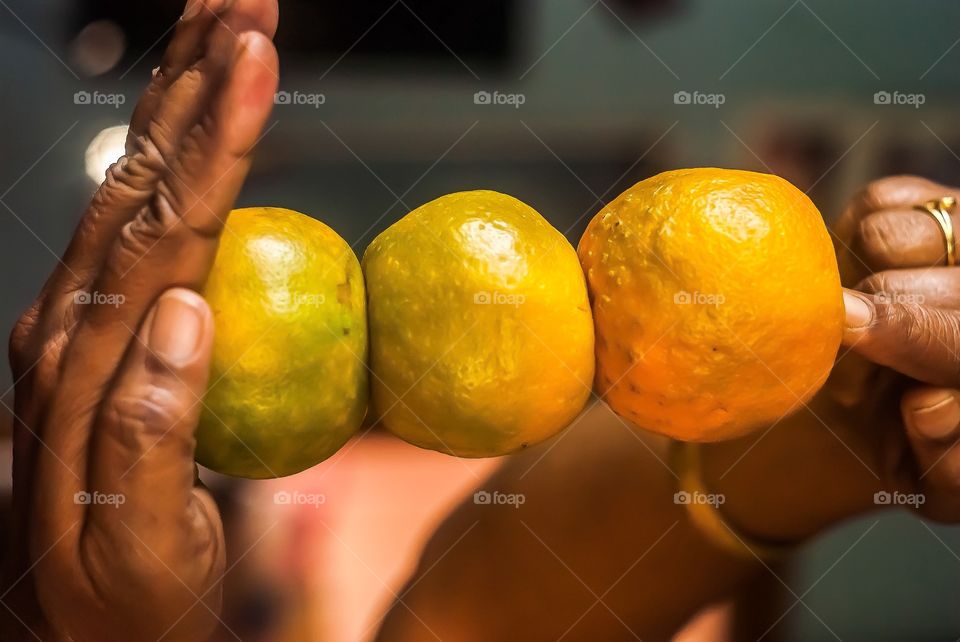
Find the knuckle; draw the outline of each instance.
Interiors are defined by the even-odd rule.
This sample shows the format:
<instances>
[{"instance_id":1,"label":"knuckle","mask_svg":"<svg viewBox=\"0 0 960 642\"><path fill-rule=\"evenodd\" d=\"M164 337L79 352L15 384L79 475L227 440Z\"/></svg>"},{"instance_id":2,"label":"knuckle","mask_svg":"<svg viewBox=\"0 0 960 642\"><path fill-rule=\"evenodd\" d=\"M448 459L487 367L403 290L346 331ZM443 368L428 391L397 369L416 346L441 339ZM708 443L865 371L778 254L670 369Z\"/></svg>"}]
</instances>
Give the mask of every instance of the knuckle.
<instances>
[{"instance_id":1,"label":"knuckle","mask_svg":"<svg viewBox=\"0 0 960 642\"><path fill-rule=\"evenodd\" d=\"M864 337L864 341L871 350L880 351L892 358L908 352L912 353L923 348L917 344L925 342L927 334L924 330L923 322L918 314L913 314L901 304L875 302L875 312L869 333Z\"/></svg>"},{"instance_id":2,"label":"knuckle","mask_svg":"<svg viewBox=\"0 0 960 642\"><path fill-rule=\"evenodd\" d=\"M934 334L932 330L934 312L926 308L918 307L909 311L903 306L898 306L895 316L903 329L906 344L925 352L934 340Z\"/></svg>"},{"instance_id":3,"label":"knuckle","mask_svg":"<svg viewBox=\"0 0 960 642\"><path fill-rule=\"evenodd\" d=\"M156 216L166 222L168 226L177 227L179 233L204 239L218 239L227 212L219 214L202 197L198 197L190 187L186 179L179 175L186 173L179 161L169 180L161 181L157 188L153 203ZM190 142L184 142L185 148Z\"/></svg>"},{"instance_id":4,"label":"knuckle","mask_svg":"<svg viewBox=\"0 0 960 642\"><path fill-rule=\"evenodd\" d=\"M163 95L167 88L169 77L165 63L162 59L159 65L151 70L150 80L140 99L136 105L134 112L134 116L145 113L151 113L156 103ZM144 118L134 118L132 122L143 122Z\"/></svg>"},{"instance_id":5,"label":"knuckle","mask_svg":"<svg viewBox=\"0 0 960 642\"><path fill-rule=\"evenodd\" d=\"M126 391L114 396L108 404L105 413L105 432L111 439L125 450L132 453L143 453L161 442L178 444L187 454L192 453L193 445L192 433L184 434L176 429L181 423L186 410L174 392L160 385L148 384L141 388L131 391Z\"/></svg>"},{"instance_id":6,"label":"knuckle","mask_svg":"<svg viewBox=\"0 0 960 642\"><path fill-rule=\"evenodd\" d=\"M922 305L896 304L897 305L880 306L878 323L896 329L890 339L895 342L897 351L903 354L912 354L921 358L944 363L940 357L947 351L954 351L960 343L960 319L955 315L943 310ZM952 358L945 366L941 376L945 376L956 382L960 382L960 359Z\"/></svg>"},{"instance_id":7,"label":"knuckle","mask_svg":"<svg viewBox=\"0 0 960 642\"><path fill-rule=\"evenodd\" d=\"M131 147L132 153L129 157L128 169L133 172L137 173L145 171L155 174L161 172L166 166L165 158L153 138L146 134L141 134L131 138Z\"/></svg>"},{"instance_id":8,"label":"knuckle","mask_svg":"<svg viewBox=\"0 0 960 642\"><path fill-rule=\"evenodd\" d=\"M913 175L894 175L874 180L869 183L858 193L857 198L867 212L886 209L892 206L910 204L902 200L911 201L915 200L911 195L931 188L935 185L927 179Z\"/></svg>"},{"instance_id":9,"label":"knuckle","mask_svg":"<svg viewBox=\"0 0 960 642\"><path fill-rule=\"evenodd\" d=\"M864 218L859 224L859 244L869 262L876 264L892 254L891 246L892 238L888 219L882 216L875 215Z\"/></svg>"},{"instance_id":10,"label":"knuckle","mask_svg":"<svg viewBox=\"0 0 960 642\"><path fill-rule=\"evenodd\" d=\"M889 278L886 274L881 272L872 274L865 278L855 285L854 289L871 294L875 294L885 292L889 292L890 284Z\"/></svg>"},{"instance_id":11,"label":"knuckle","mask_svg":"<svg viewBox=\"0 0 960 642\"><path fill-rule=\"evenodd\" d=\"M40 307L39 302L35 302L29 309L22 314L15 323L8 338L8 353L11 364L17 376L22 373L23 369L27 366L26 362L30 360L30 346L33 341L34 334L39 324L40 314Z\"/></svg>"},{"instance_id":12,"label":"knuckle","mask_svg":"<svg viewBox=\"0 0 960 642\"><path fill-rule=\"evenodd\" d=\"M170 158L174 155L178 145L177 136L172 126L169 121L160 117L151 120L147 128L146 141L149 141L149 147L161 155L162 158Z\"/></svg>"},{"instance_id":13,"label":"knuckle","mask_svg":"<svg viewBox=\"0 0 960 642\"><path fill-rule=\"evenodd\" d=\"M126 209L138 206L147 200L165 171L166 163L157 146L146 136L133 137L130 144L131 154L122 157L107 170L104 181L94 195L90 214L86 217L85 225L95 226L101 210L121 208Z\"/></svg>"},{"instance_id":14,"label":"knuckle","mask_svg":"<svg viewBox=\"0 0 960 642\"><path fill-rule=\"evenodd\" d=\"M902 313L899 306L892 304L885 304L874 302L875 312L871 327L883 329L900 327L902 324Z\"/></svg>"},{"instance_id":15,"label":"knuckle","mask_svg":"<svg viewBox=\"0 0 960 642\"><path fill-rule=\"evenodd\" d=\"M901 176L889 176L870 181L861 190L858 196L868 206L872 205L876 206L880 203L885 202L887 195L896 188L897 183L907 177Z\"/></svg>"},{"instance_id":16,"label":"knuckle","mask_svg":"<svg viewBox=\"0 0 960 642\"><path fill-rule=\"evenodd\" d=\"M111 260L106 264L106 269L109 273L123 277L129 269L144 257L151 249L159 236L159 234L154 232L154 227L143 222L143 218L139 213L134 219L124 225L117 238L112 253Z\"/></svg>"},{"instance_id":17,"label":"knuckle","mask_svg":"<svg viewBox=\"0 0 960 642\"><path fill-rule=\"evenodd\" d=\"M949 355L949 372L951 380L955 385L960 384L960 359L957 355L960 350L960 318L956 314L937 309L934 312L939 316L944 329L942 337L935 337L933 349L941 351L947 351Z\"/></svg>"},{"instance_id":18,"label":"knuckle","mask_svg":"<svg viewBox=\"0 0 960 642\"><path fill-rule=\"evenodd\" d=\"M194 125L187 136L184 144L186 153L200 153L209 147L211 141L215 139L217 128L217 122L212 114L207 113L202 116Z\"/></svg>"},{"instance_id":19,"label":"knuckle","mask_svg":"<svg viewBox=\"0 0 960 642\"><path fill-rule=\"evenodd\" d=\"M45 338L40 345L40 356L34 361L33 370L35 374L34 384L38 386L38 391L44 391L46 387L53 388L59 378L60 370L60 358L66 347L69 337L65 331L58 331Z\"/></svg>"},{"instance_id":20,"label":"knuckle","mask_svg":"<svg viewBox=\"0 0 960 642\"><path fill-rule=\"evenodd\" d=\"M200 64L193 64L185 68L175 81L178 89L182 88L185 93L193 95L200 91L206 81L206 75L204 70ZM197 61L199 63L203 61Z\"/></svg>"},{"instance_id":21,"label":"knuckle","mask_svg":"<svg viewBox=\"0 0 960 642\"><path fill-rule=\"evenodd\" d=\"M166 195L158 192L153 195L148 203L139 209L136 215L122 227L117 243L118 251L121 255L120 264L125 265L131 260L138 260L148 253L162 240L176 231L180 218L176 213L176 208L170 202Z\"/></svg>"},{"instance_id":22,"label":"knuckle","mask_svg":"<svg viewBox=\"0 0 960 642\"><path fill-rule=\"evenodd\" d=\"M189 208L205 208L201 200L191 205L181 190L171 189L164 180L160 182L147 202L139 209L134 217L122 227L117 238L113 256L106 267L109 271L123 274L150 253L158 252L166 256L178 249L182 249L191 236L203 239L214 239L219 235L220 225L205 226L193 222ZM207 218L198 215L198 219Z\"/></svg>"},{"instance_id":23,"label":"knuckle","mask_svg":"<svg viewBox=\"0 0 960 642\"><path fill-rule=\"evenodd\" d=\"M112 167L107 173L107 179L99 188L95 194L90 205L78 224L76 236L83 238L95 238L102 225L104 211L119 200L118 196L130 194L130 190L121 187Z\"/></svg>"}]
</instances>

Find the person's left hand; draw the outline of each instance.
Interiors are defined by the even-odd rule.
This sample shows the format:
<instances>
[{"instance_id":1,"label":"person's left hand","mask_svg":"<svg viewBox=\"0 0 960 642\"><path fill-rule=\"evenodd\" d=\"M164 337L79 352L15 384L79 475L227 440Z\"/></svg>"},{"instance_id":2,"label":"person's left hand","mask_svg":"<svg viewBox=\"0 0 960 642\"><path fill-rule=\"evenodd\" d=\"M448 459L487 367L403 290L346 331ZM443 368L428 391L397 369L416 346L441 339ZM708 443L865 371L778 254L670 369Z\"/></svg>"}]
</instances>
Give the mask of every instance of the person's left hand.
<instances>
[{"instance_id":1,"label":"person's left hand","mask_svg":"<svg viewBox=\"0 0 960 642\"><path fill-rule=\"evenodd\" d=\"M111 167L84 216L65 255L34 304L13 330L10 353L15 385L14 508L17 526L2 601L10 621L2 638L88 641L205 640L217 623L225 560L222 527L215 503L196 480L193 436L207 382L213 332L211 312L199 294L215 256L220 233L248 172L252 155L274 101L279 63L271 39L277 24L276 0L193 0L185 11L162 62L134 112L125 157Z\"/></svg>"},{"instance_id":2,"label":"person's left hand","mask_svg":"<svg viewBox=\"0 0 960 642\"><path fill-rule=\"evenodd\" d=\"M863 360L851 359L841 372L854 387L834 391L839 402L856 408L869 399L868 382L886 382L890 396L887 401L900 402L892 414L898 420L899 448L881 462L889 490L923 497L920 513L937 521L960 522L960 450L954 448L960 435L960 267L948 267L944 232L931 215L919 208L924 202L947 197L960 198L960 190L910 175L874 181L854 199L839 225L839 233L852 232L839 256L848 281L867 272L845 296L847 323L844 345ZM960 211L951 214L954 228L960 232Z\"/></svg>"}]
</instances>

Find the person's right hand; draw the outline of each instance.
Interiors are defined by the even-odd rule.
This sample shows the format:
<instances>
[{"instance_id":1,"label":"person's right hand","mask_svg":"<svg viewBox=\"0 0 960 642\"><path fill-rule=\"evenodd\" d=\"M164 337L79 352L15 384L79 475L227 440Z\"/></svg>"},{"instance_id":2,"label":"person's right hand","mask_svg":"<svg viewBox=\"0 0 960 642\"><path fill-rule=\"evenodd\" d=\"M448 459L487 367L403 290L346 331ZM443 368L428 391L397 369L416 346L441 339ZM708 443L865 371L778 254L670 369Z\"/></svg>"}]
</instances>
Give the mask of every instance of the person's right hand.
<instances>
[{"instance_id":1,"label":"person's right hand","mask_svg":"<svg viewBox=\"0 0 960 642\"><path fill-rule=\"evenodd\" d=\"M160 66L134 112L125 157L111 167L84 216L64 256L34 304L13 330L10 353L15 384L14 519L21 530L14 535L2 601L11 619L3 640L137 641L206 639L217 623L225 560L222 527L215 503L195 479L194 433L207 383L213 331L211 312L199 294L215 255L221 230L249 170L251 154L273 105L278 73L277 55L271 41L278 19L277 0L194 0L188 5Z\"/></svg>"}]
</instances>

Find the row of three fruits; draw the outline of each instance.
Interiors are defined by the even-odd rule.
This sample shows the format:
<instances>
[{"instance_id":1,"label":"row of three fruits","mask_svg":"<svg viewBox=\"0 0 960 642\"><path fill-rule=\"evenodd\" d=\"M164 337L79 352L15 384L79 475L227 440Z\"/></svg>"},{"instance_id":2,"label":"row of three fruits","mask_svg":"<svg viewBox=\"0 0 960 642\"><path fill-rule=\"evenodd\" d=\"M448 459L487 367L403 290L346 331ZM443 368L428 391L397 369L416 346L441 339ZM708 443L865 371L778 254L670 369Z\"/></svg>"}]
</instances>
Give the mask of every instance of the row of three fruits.
<instances>
[{"instance_id":1,"label":"row of three fruits","mask_svg":"<svg viewBox=\"0 0 960 642\"><path fill-rule=\"evenodd\" d=\"M734 170L697 169L668 172L638 183L605 207L588 226L577 254L566 239L533 209L509 196L484 190L447 195L416 209L377 237L364 254L362 271L351 248L325 224L293 212L266 207L233 212L205 293L217 320L213 372L198 433L197 461L223 473L253 478L280 476L302 471L335 453L364 421L370 388L371 417L412 444L459 456L480 457L507 454L555 435L573 420L589 398L593 383L613 409L639 426L683 439L712 440L736 436L775 420L812 394L827 376L840 341L843 311L836 262L821 216L806 196L778 177Z\"/></svg>"}]
</instances>

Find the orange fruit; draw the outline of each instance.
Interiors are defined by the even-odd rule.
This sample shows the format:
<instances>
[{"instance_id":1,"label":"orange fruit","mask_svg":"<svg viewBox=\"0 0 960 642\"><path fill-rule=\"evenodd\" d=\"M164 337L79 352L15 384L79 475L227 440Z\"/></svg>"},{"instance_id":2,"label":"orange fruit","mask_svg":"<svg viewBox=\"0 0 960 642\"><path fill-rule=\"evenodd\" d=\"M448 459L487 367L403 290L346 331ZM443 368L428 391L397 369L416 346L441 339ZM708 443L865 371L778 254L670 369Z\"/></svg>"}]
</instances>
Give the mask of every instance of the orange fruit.
<instances>
[{"instance_id":1,"label":"orange fruit","mask_svg":"<svg viewBox=\"0 0 960 642\"><path fill-rule=\"evenodd\" d=\"M576 252L567 239L533 208L510 196L485 189L446 195L417 208L379 235L367 248L362 263L368 294L373 415L391 432L412 444L461 457L490 457L504 455L548 439L573 421L589 398L594 371L594 334L585 280Z\"/></svg>"},{"instance_id":2,"label":"orange fruit","mask_svg":"<svg viewBox=\"0 0 960 642\"><path fill-rule=\"evenodd\" d=\"M804 193L777 176L737 170L703 168L669 171L637 183L600 211L588 226L577 251L587 276L596 329L597 357L596 388L614 411L643 428L686 441L714 441L736 437L776 422L810 399L829 375L840 343L844 320L841 284L832 243L820 213Z\"/></svg>"},{"instance_id":3,"label":"orange fruit","mask_svg":"<svg viewBox=\"0 0 960 642\"><path fill-rule=\"evenodd\" d=\"M368 345L366 294L360 263L348 243L324 223L294 211L267 206L232 211L204 292L214 316L215 335L210 380L197 433L196 460L219 473L254 479L279 477L298 473L332 456L359 428L367 410L369 378L366 364Z\"/></svg>"}]
</instances>

